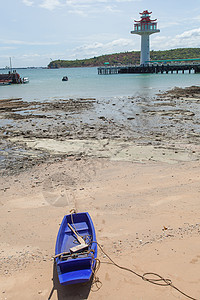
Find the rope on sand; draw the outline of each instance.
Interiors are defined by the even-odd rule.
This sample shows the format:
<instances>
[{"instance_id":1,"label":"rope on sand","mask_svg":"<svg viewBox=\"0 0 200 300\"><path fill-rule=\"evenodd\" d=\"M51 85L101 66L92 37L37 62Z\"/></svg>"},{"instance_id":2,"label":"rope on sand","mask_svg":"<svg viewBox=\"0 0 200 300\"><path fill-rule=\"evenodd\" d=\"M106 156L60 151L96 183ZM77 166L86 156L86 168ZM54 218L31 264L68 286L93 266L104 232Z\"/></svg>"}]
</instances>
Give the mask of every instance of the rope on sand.
<instances>
[{"instance_id":1,"label":"rope on sand","mask_svg":"<svg viewBox=\"0 0 200 300\"><path fill-rule=\"evenodd\" d=\"M97 242L93 242L93 243L97 243L98 246L105 256L109 259L111 263L120 269L130 272L134 274L144 280L150 283L161 286L170 286L186 297L193 300L199 300L196 298L194 298L185 293L178 288L174 285L173 284L171 279L167 279L158 274L153 272L149 272L145 273L142 275L139 274L133 270L129 268L121 266L114 262L112 258L104 251L101 245ZM151 276L153 277L148 277Z\"/></svg>"}]
</instances>

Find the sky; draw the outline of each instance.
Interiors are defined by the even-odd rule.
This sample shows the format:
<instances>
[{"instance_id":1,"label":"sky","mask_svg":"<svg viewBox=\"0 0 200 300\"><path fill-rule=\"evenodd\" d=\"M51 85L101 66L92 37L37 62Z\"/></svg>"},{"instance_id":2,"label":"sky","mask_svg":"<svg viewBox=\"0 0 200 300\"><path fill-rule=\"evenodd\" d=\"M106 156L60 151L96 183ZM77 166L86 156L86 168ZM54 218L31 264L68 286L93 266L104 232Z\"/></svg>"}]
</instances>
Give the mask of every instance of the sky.
<instances>
[{"instance_id":1,"label":"sky","mask_svg":"<svg viewBox=\"0 0 200 300\"><path fill-rule=\"evenodd\" d=\"M129 51L136 51L140 50L140 36L129 33L133 28L134 20L140 20L139 12L146 10L152 11L152 19L157 19L160 32L150 36L150 46L151 50L164 50L188 47L200 47L200 0L132 0L6 0L1 0L0 37L0 69L10 65L10 56L11 58L13 67L46 67L51 60L62 59L68 60L81 59L113 53Z\"/></svg>"}]
</instances>

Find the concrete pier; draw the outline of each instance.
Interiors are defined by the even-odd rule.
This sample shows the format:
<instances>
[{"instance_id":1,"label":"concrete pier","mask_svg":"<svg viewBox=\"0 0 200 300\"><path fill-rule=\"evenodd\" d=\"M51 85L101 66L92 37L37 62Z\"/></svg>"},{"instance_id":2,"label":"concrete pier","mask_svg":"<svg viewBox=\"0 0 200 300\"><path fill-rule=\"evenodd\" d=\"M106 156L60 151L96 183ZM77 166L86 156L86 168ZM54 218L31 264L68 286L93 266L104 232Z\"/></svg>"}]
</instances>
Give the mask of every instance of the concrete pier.
<instances>
[{"instance_id":1,"label":"concrete pier","mask_svg":"<svg viewBox=\"0 0 200 300\"><path fill-rule=\"evenodd\" d=\"M163 74L164 72L165 74L172 73L170 74L176 73L180 73L178 72L184 73L185 71L189 71L189 73L200 73L200 64L182 64L178 65L176 64L174 65L148 65L140 66L142 65L137 66L133 66L131 65L118 67L120 66L113 66L99 67L98 69L98 73L99 75L120 74L134 73L138 74L143 73L159 73Z\"/></svg>"}]
</instances>

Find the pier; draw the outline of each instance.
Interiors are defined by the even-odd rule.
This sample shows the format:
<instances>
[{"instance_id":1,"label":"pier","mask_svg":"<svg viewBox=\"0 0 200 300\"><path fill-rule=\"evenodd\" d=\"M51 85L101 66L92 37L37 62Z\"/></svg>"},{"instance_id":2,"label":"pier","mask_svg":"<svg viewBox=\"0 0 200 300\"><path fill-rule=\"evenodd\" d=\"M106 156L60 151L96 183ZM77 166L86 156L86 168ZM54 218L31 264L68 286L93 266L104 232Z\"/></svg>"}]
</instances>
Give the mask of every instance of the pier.
<instances>
[{"instance_id":1,"label":"pier","mask_svg":"<svg viewBox=\"0 0 200 300\"><path fill-rule=\"evenodd\" d=\"M166 64L153 65L155 64L149 65L141 65L115 66L111 66L99 67L98 69L98 73L99 75L120 74L128 74L126 73L134 74L132 73L138 74L143 73L141 74L148 73L159 73L163 74L164 72L165 74L172 73L170 74L177 73L183 73L183 74L187 71L190 73L200 73L200 63L196 64L170 64L164 65Z\"/></svg>"}]
</instances>

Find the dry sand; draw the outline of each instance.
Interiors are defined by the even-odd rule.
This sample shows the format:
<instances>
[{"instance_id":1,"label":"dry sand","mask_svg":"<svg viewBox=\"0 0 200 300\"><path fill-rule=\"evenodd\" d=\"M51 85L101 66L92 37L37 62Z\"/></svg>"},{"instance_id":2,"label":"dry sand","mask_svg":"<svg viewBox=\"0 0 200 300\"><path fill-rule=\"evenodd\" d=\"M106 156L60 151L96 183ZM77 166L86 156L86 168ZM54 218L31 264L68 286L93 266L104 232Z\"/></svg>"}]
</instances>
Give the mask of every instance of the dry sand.
<instances>
[{"instance_id":1,"label":"dry sand","mask_svg":"<svg viewBox=\"0 0 200 300\"><path fill-rule=\"evenodd\" d=\"M62 288L57 281L57 277L52 260L57 232L63 216L68 213L74 208L78 211L89 211L95 225L98 241L117 264L133 269L140 274L147 272L156 272L165 278L170 278L175 286L197 299L200 299L200 245L199 241L200 227L200 203L199 199L200 187L199 183L200 169L200 162L179 162L175 164L171 164L160 162L132 162L118 161L112 162L106 159L98 159L92 158L77 160L73 158L52 164L43 164L18 175L7 177L1 179L1 216L0 220L1 232L0 255L1 262L0 275L0 299L49 299L85 299L184 299L185 297L170 287L162 287L146 282L132 274L107 263L108 261L99 249L99 256L101 263L100 269L97 275L103 286L98 291L95 286L88 285Z\"/></svg>"}]
</instances>

